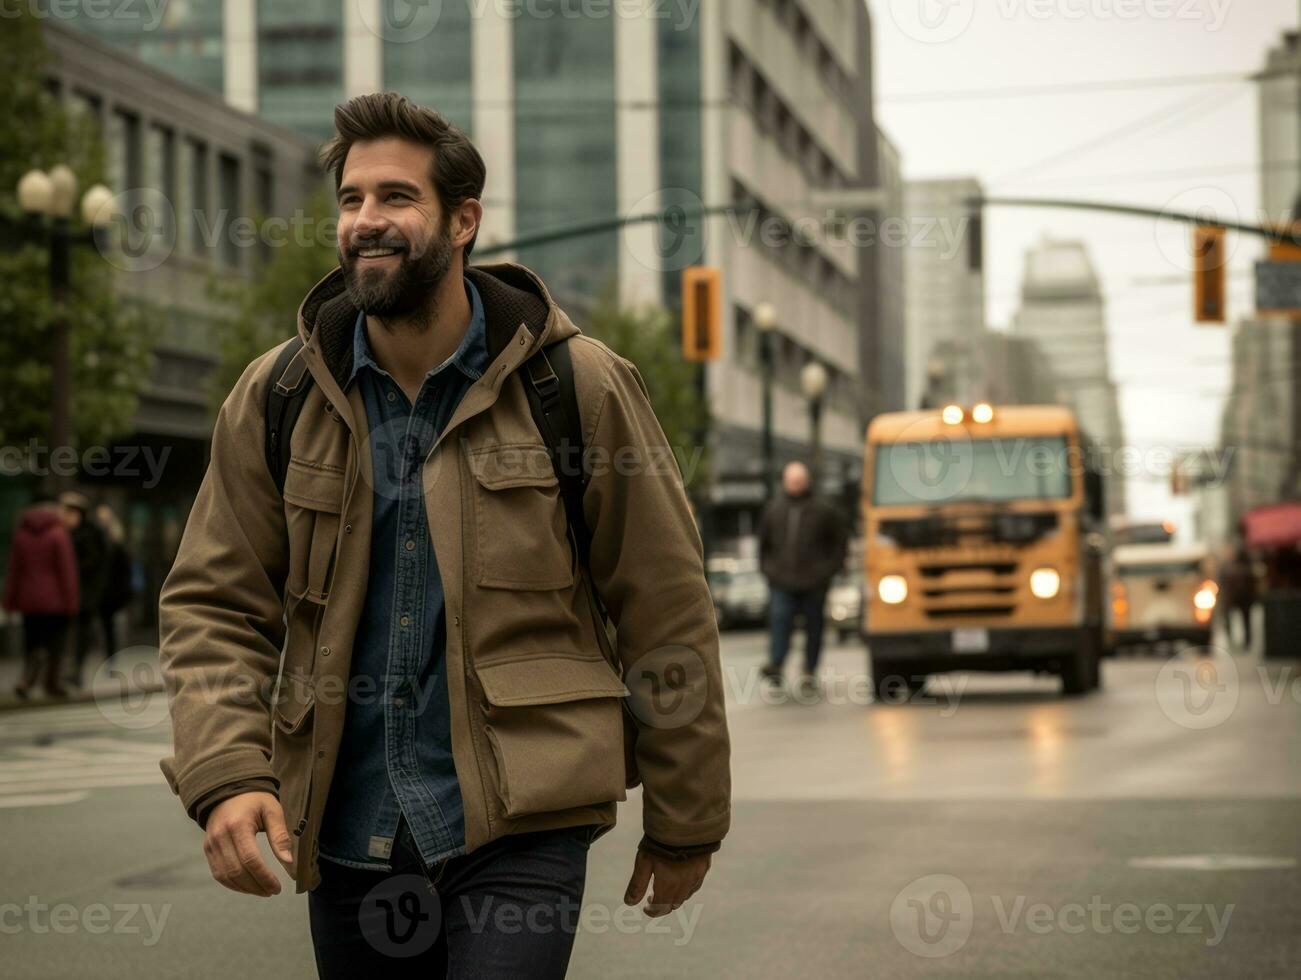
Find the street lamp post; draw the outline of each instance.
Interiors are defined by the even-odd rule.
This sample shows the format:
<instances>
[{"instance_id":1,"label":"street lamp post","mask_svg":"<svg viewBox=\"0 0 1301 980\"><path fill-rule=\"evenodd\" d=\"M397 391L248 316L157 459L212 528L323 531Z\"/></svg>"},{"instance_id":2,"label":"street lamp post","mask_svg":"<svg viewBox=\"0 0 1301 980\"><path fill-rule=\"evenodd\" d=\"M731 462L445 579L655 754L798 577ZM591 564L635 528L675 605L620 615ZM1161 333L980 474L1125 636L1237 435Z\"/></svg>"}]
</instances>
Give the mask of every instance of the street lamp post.
<instances>
[{"instance_id":1,"label":"street lamp post","mask_svg":"<svg viewBox=\"0 0 1301 980\"><path fill-rule=\"evenodd\" d=\"M759 333L760 347L762 398L762 458L764 490L766 498L772 500L775 490L774 434L773 429L773 389L774 361L772 347L772 336L777 323L777 312L772 303L762 302L756 306L753 315L754 324Z\"/></svg>"},{"instance_id":2,"label":"street lamp post","mask_svg":"<svg viewBox=\"0 0 1301 980\"><path fill-rule=\"evenodd\" d=\"M811 361L802 368L800 378L801 388L809 403L811 434L811 468L813 485L816 489L821 478L821 417L824 397L829 381L829 377L826 369L819 361Z\"/></svg>"},{"instance_id":3,"label":"street lamp post","mask_svg":"<svg viewBox=\"0 0 1301 980\"><path fill-rule=\"evenodd\" d=\"M45 222L40 234L49 248L49 284L54 314L52 324L51 424L50 433L52 449L72 445L70 337L67 303L70 287L72 233L71 218L77 199L78 182L75 173L66 164L58 164L47 173L37 170L28 171L17 183L18 206L36 223ZM81 199L81 217L96 233L105 228L113 219L113 195L106 186L98 184L90 188ZM51 468L50 490L60 489L65 480Z\"/></svg>"}]
</instances>

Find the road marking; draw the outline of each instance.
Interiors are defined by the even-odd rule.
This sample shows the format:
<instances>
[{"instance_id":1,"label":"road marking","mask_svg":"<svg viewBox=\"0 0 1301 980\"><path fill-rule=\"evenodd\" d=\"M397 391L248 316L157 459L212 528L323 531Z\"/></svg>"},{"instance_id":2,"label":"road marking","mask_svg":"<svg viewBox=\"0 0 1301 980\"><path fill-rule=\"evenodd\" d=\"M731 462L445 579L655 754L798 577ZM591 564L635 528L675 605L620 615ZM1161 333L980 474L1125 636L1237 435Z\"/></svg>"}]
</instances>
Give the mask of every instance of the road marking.
<instances>
[{"instance_id":1,"label":"road marking","mask_svg":"<svg viewBox=\"0 0 1301 980\"><path fill-rule=\"evenodd\" d=\"M10 796L0 796L0 809L71 804L79 801L89 796L86 791L53 794L29 794Z\"/></svg>"},{"instance_id":2,"label":"road marking","mask_svg":"<svg viewBox=\"0 0 1301 980\"><path fill-rule=\"evenodd\" d=\"M138 730L155 727L165 731L168 714L164 703L160 700L159 706L137 714L127 714L118 709L102 709L96 705L26 711L16 717L11 713L5 717L0 717L0 738L23 738L82 732L101 732L105 730Z\"/></svg>"},{"instance_id":3,"label":"road marking","mask_svg":"<svg viewBox=\"0 0 1301 980\"><path fill-rule=\"evenodd\" d=\"M7 798L12 794L20 795L26 793L50 791L68 783L84 789L107 788L118 788L154 785L161 786L165 785L161 771L154 772L126 773L74 779L62 784L59 780L39 779L5 785L0 792L0 800Z\"/></svg>"},{"instance_id":4,"label":"road marking","mask_svg":"<svg viewBox=\"0 0 1301 980\"><path fill-rule=\"evenodd\" d=\"M1293 858L1263 856L1212 854L1200 854L1132 858L1127 862L1131 867L1158 870L1226 871L1249 870L1284 870L1296 868L1298 862Z\"/></svg>"},{"instance_id":5,"label":"road marking","mask_svg":"<svg viewBox=\"0 0 1301 980\"><path fill-rule=\"evenodd\" d=\"M135 723L129 735L96 705L83 705L27 711L0 719L0 810L71 804L86 798L93 790L164 785L158 761L169 752L165 706L150 711L162 722L156 735L145 736Z\"/></svg>"}]
</instances>

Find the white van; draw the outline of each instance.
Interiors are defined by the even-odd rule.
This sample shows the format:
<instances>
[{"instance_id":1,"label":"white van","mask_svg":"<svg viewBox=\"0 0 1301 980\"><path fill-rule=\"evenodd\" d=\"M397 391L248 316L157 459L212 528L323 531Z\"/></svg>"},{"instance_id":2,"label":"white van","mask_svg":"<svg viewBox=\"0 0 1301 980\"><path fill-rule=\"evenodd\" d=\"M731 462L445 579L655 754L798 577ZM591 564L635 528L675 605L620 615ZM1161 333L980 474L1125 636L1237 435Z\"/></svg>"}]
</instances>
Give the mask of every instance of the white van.
<instances>
[{"instance_id":1,"label":"white van","mask_svg":"<svg viewBox=\"0 0 1301 980\"><path fill-rule=\"evenodd\" d=\"M1117 547L1113 552L1112 616L1113 645L1117 650L1185 643L1204 646L1210 642L1212 620L1218 597L1218 587L1212 576L1209 554L1205 547L1168 544L1136 544Z\"/></svg>"}]
</instances>

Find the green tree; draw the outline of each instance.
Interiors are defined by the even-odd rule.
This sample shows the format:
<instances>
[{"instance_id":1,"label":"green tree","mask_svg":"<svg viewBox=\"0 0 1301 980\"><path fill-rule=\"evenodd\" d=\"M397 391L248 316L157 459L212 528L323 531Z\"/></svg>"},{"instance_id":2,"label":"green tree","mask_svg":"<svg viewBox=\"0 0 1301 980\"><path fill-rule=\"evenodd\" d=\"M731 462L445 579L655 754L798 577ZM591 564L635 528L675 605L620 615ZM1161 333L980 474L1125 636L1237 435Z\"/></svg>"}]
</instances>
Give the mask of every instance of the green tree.
<instances>
[{"instance_id":1,"label":"green tree","mask_svg":"<svg viewBox=\"0 0 1301 980\"><path fill-rule=\"evenodd\" d=\"M698 390L698 366L682 358L679 322L671 312L659 306L622 307L612 294L607 294L582 324L583 332L605 343L612 349L635 364L645 383L656 414L682 469L688 490L694 490L708 483L708 455L701 438L709 423L707 403Z\"/></svg>"},{"instance_id":2,"label":"green tree","mask_svg":"<svg viewBox=\"0 0 1301 980\"><path fill-rule=\"evenodd\" d=\"M50 439L52 327L56 313L48 292L48 247L33 239L16 204L16 184L26 171L66 163L77 174L80 191L104 179L104 150L92 120L73 117L44 87L47 57L39 21L23 6L0 32L0 63L5 64L8 77L0 92L0 224L6 232L0 247L0 318L6 326L0 333L0 444L21 447ZM116 271L94 248L74 246L66 315L70 328L74 439L82 446L101 443L129 432L141 390L151 371L151 349L158 322L152 311L122 299L114 289Z\"/></svg>"},{"instance_id":3,"label":"green tree","mask_svg":"<svg viewBox=\"0 0 1301 980\"><path fill-rule=\"evenodd\" d=\"M217 304L228 311L221 335L218 365L212 377L210 396L216 408L220 405L251 361L292 336L296 330L298 309L309 290L337 265L337 252L333 231L333 208L329 195L323 190L312 197L304 208L307 219L303 225L311 232L306 241L290 240L274 251L270 262L264 266L251 284L243 280L211 280L210 294Z\"/></svg>"}]
</instances>

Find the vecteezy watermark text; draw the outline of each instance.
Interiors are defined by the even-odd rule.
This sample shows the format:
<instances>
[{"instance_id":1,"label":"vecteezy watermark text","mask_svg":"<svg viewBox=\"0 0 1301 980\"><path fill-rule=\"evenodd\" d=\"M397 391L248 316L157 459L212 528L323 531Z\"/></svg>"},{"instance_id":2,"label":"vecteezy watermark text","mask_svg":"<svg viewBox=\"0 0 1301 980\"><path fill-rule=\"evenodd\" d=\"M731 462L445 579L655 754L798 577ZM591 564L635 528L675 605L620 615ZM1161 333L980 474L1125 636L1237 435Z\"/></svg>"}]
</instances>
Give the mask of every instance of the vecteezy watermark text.
<instances>
[{"instance_id":1,"label":"vecteezy watermark text","mask_svg":"<svg viewBox=\"0 0 1301 980\"><path fill-rule=\"evenodd\" d=\"M92 903L80 906L65 902L47 904L32 894L25 903L11 902L0 904L0 934L15 935L24 932L40 935L50 934L67 935L82 931L92 934L143 935L142 945L149 948L157 944L172 908L170 903L155 906L145 903Z\"/></svg>"},{"instance_id":2,"label":"vecteezy watermark text","mask_svg":"<svg viewBox=\"0 0 1301 980\"><path fill-rule=\"evenodd\" d=\"M1155 902L1143 905L1130 901L1114 902L1097 893L1085 900L1056 903L1033 901L1026 895L1007 896L995 894L987 896L993 923L981 913L985 903L976 901L964 880L948 874L932 874L913 880L898 892L890 908L890 927L899 944L916 955L927 958L949 957L967 944L980 919L1004 935L1025 934L1044 936L1056 933L1064 935L1165 935L1201 937L1206 948L1222 944L1237 905L1233 904Z\"/></svg>"},{"instance_id":3,"label":"vecteezy watermark text","mask_svg":"<svg viewBox=\"0 0 1301 980\"><path fill-rule=\"evenodd\" d=\"M165 446L158 450L151 446L91 446L81 450L69 445L50 447L32 438L25 447L13 445L0 446L0 475L15 476L26 474L37 476L75 477L80 475L90 477L145 478L141 485L145 489L154 489L161 480L172 447Z\"/></svg>"}]
</instances>

